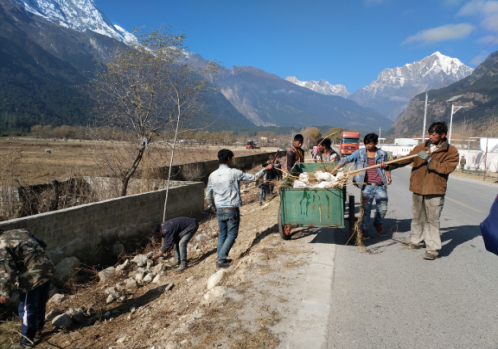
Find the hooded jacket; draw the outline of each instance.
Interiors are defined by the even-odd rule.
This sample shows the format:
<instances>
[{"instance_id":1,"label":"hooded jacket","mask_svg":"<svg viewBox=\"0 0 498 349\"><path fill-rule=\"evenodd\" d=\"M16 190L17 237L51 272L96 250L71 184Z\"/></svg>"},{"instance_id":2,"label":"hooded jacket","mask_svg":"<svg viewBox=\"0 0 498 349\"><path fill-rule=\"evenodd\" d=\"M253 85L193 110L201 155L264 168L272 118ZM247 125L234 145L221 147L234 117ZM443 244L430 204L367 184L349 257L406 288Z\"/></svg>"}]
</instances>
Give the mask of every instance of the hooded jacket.
<instances>
[{"instance_id":1,"label":"hooded jacket","mask_svg":"<svg viewBox=\"0 0 498 349\"><path fill-rule=\"evenodd\" d=\"M414 155L423 150L429 153L432 159L429 164L424 160L419 157L417 157L389 165L391 170L413 163L411 173L409 190L416 194L423 195L445 195L447 187L447 182L449 174L454 171L458 164L459 160L458 150L453 146L449 144L446 139L443 144L432 153L430 151L430 141L415 147L407 156Z\"/></svg>"}]
</instances>

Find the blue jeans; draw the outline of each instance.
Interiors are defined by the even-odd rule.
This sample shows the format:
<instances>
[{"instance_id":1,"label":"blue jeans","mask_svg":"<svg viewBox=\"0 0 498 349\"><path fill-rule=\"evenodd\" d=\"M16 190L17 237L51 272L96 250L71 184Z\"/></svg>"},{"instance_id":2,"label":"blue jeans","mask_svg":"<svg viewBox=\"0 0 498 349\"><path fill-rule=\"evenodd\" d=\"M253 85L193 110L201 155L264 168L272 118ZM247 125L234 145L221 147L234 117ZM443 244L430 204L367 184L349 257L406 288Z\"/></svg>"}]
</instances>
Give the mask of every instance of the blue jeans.
<instances>
[{"instance_id":1,"label":"blue jeans","mask_svg":"<svg viewBox=\"0 0 498 349\"><path fill-rule=\"evenodd\" d=\"M374 220L374 224L382 224L384 218L387 212L388 201L388 197L387 193L382 184L377 186L366 185L362 191L362 205L364 212L363 220L361 225L361 229L367 231L370 224L373 201L375 198L376 208L376 212Z\"/></svg>"},{"instance_id":2,"label":"blue jeans","mask_svg":"<svg viewBox=\"0 0 498 349\"><path fill-rule=\"evenodd\" d=\"M45 323L45 318L46 304L49 300L50 288L50 281L47 281L46 283L26 293L20 294L20 302L18 308L19 316L22 322L22 335L32 340L33 340L37 330L42 330ZM29 343L24 337L23 339L23 343Z\"/></svg>"},{"instance_id":3,"label":"blue jeans","mask_svg":"<svg viewBox=\"0 0 498 349\"><path fill-rule=\"evenodd\" d=\"M238 235L239 226L240 220L240 214L238 209L234 210L224 210L220 208L217 211L217 216L219 228L219 235L218 240L217 251L218 255L217 260L221 263L225 262L230 250L234 243Z\"/></svg>"},{"instance_id":4,"label":"blue jeans","mask_svg":"<svg viewBox=\"0 0 498 349\"><path fill-rule=\"evenodd\" d=\"M198 224L195 228L191 228L189 232L184 235L175 245L176 254L177 258L179 264L187 264L187 245L188 243L192 238L196 232L198 228Z\"/></svg>"}]
</instances>

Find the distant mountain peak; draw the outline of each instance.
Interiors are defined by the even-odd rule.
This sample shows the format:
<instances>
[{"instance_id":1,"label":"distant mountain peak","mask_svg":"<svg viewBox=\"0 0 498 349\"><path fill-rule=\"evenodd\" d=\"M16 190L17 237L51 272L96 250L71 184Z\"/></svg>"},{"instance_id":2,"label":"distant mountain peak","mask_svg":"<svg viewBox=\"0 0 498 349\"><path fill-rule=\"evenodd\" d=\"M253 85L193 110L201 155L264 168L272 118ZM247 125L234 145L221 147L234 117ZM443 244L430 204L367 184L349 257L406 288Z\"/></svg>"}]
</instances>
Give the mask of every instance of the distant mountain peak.
<instances>
[{"instance_id":1,"label":"distant mountain peak","mask_svg":"<svg viewBox=\"0 0 498 349\"><path fill-rule=\"evenodd\" d=\"M298 80L295 76L290 76L285 79L286 80L300 86L305 87L316 92L326 95L333 95L342 97L346 98L350 95L345 86L340 84L334 85L330 84L327 80L321 78L318 82L313 80L307 81L302 81Z\"/></svg>"},{"instance_id":2,"label":"distant mountain peak","mask_svg":"<svg viewBox=\"0 0 498 349\"><path fill-rule=\"evenodd\" d=\"M403 112L411 98L420 93L432 89L447 86L468 76L472 73L473 69L465 65L458 59L443 55L438 51L416 62L406 64L401 67L391 68L385 69L379 73L378 78L369 85L362 88L354 92L349 98L354 100L361 105L373 108L394 121Z\"/></svg>"},{"instance_id":3,"label":"distant mountain peak","mask_svg":"<svg viewBox=\"0 0 498 349\"><path fill-rule=\"evenodd\" d=\"M112 23L98 7L93 0L12 0L24 8L28 12L42 17L46 20L77 31L82 32L89 30L110 37L128 44L136 41L135 36L122 28Z\"/></svg>"}]
</instances>

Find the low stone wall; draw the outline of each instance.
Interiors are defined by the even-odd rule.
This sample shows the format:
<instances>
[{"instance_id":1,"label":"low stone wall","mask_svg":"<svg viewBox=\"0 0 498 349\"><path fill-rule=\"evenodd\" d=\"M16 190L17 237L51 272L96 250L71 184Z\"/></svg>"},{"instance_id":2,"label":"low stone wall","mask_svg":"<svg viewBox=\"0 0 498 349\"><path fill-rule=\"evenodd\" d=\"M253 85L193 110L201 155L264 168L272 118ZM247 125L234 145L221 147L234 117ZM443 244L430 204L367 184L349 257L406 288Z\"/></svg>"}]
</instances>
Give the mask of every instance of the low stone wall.
<instances>
[{"instance_id":1,"label":"low stone wall","mask_svg":"<svg viewBox=\"0 0 498 349\"><path fill-rule=\"evenodd\" d=\"M220 167L218 160L207 160L198 162L172 166L172 179L179 181L203 181L206 185L210 174ZM264 162L268 160L272 160L277 152L268 152L266 153L259 153L252 155L235 157L233 161L232 167L237 168L243 171L247 171L255 168L259 169ZM167 179L168 175L169 167L163 167L155 169L154 178L163 179ZM286 151L281 151L278 155L277 159L283 163L285 163Z\"/></svg>"},{"instance_id":2,"label":"low stone wall","mask_svg":"<svg viewBox=\"0 0 498 349\"><path fill-rule=\"evenodd\" d=\"M55 264L65 257L74 256L90 262L103 243L112 243L120 239L133 236L141 232L147 232L153 222L161 223L166 190L161 190L137 195L133 195L36 215L7 221L0 222L0 229L5 230L20 228L25 228L47 243L49 256ZM199 182L176 183L170 189L168 201L167 219L182 216L196 217L203 215L204 203L204 184Z\"/></svg>"}]
</instances>

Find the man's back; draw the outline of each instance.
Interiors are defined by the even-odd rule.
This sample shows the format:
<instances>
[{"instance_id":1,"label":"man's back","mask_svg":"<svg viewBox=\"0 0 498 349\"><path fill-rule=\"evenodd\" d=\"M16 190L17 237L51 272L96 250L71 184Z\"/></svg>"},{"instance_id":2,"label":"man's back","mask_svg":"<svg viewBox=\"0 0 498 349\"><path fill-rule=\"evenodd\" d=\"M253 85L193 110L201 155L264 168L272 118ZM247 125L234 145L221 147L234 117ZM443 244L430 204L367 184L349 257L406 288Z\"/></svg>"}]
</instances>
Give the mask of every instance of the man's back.
<instances>
[{"instance_id":1,"label":"man's back","mask_svg":"<svg viewBox=\"0 0 498 349\"><path fill-rule=\"evenodd\" d=\"M46 254L44 248L40 245L41 241L37 241L27 230L21 229L17 229L4 232L0 234L0 261L4 262L0 264L0 294L9 298L17 277L19 284L19 290L22 292L27 292L41 285L50 279L55 272L55 267Z\"/></svg>"},{"instance_id":2,"label":"man's back","mask_svg":"<svg viewBox=\"0 0 498 349\"><path fill-rule=\"evenodd\" d=\"M172 234L179 233L188 227L193 226L197 224L197 220L195 218L185 217L178 217L167 221L163 223L161 228L163 236L166 234Z\"/></svg>"},{"instance_id":3,"label":"man's back","mask_svg":"<svg viewBox=\"0 0 498 349\"><path fill-rule=\"evenodd\" d=\"M213 193L216 207L240 207L242 204L240 193L239 183L243 180L248 181L255 181L256 177L253 175L247 174L237 169L232 169L225 165L220 165L219 169L211 173L209 177L206 193L207 196Z\"/></svg>"}]
</instances>

